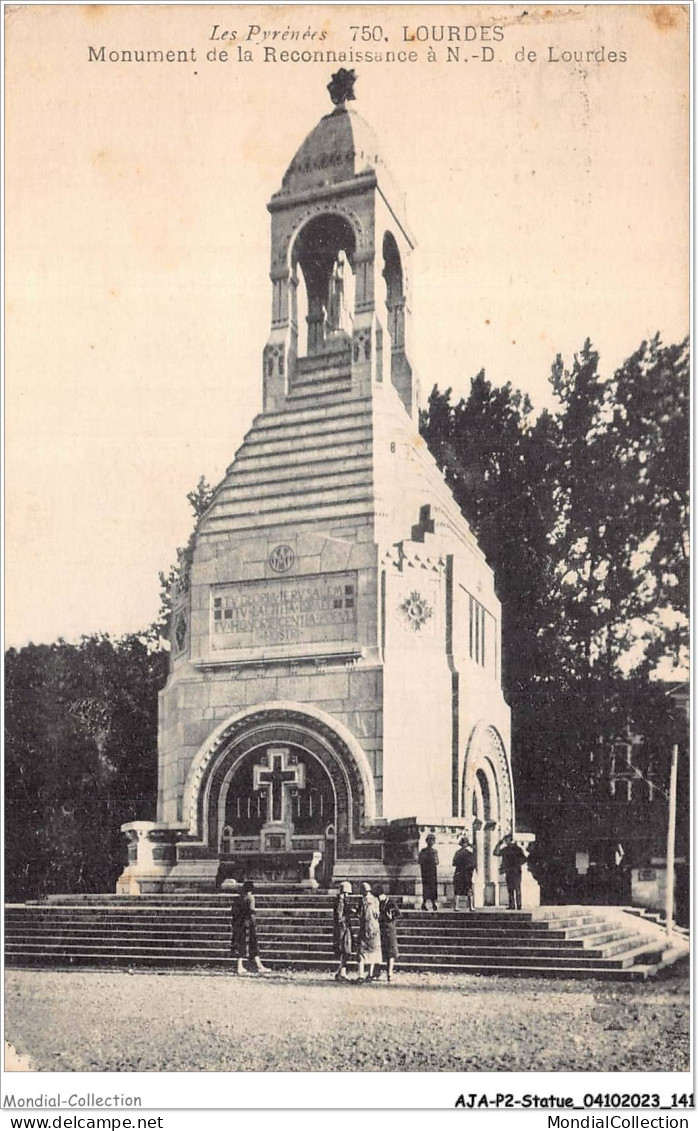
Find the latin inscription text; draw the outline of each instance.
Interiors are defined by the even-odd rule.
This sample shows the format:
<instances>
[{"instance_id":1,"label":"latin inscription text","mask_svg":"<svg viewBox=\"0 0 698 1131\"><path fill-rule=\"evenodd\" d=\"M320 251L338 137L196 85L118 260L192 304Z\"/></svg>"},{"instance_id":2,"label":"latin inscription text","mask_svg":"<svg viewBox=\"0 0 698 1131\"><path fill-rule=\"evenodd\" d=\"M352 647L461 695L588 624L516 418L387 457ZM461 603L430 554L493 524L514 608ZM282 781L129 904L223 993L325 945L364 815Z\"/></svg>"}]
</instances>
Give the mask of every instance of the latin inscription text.
<instances>
[{"instance_id":1,"label":"latin inscription text","mask_svg":"<svg viewBox=\"0 0 698 1131\"><path fill-rule=\"evenodd\" d=\"M270 579L237 583L233 586L217 586L212 591L212 647L217 650L251 648L259 644L308 643L354 640L356 635L356 574L352 572L311 576L286 580Z\"/></svg>"}]
</instances>

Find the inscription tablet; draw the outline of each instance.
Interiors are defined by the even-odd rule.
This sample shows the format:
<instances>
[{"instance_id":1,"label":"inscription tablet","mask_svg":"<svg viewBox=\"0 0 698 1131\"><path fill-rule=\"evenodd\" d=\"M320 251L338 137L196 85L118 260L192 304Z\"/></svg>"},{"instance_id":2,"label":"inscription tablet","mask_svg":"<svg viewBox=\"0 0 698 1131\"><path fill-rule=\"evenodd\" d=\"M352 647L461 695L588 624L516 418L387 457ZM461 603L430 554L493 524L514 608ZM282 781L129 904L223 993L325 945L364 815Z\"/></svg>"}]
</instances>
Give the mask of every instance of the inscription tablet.
<instances>
[{"instance_id":1,"label":"inscription tablet","mask_svg":"<svg viewBox=\"0 0 698 1131\"><path fill-rule=\"evenodd\" d=\"M356 611L357 577L355 571L281 579L265 579L211 587L211 645L214 650L250 649L260 645L280 645L286 643L350 642L356 639Z\"/></svg>"}]
</instances>

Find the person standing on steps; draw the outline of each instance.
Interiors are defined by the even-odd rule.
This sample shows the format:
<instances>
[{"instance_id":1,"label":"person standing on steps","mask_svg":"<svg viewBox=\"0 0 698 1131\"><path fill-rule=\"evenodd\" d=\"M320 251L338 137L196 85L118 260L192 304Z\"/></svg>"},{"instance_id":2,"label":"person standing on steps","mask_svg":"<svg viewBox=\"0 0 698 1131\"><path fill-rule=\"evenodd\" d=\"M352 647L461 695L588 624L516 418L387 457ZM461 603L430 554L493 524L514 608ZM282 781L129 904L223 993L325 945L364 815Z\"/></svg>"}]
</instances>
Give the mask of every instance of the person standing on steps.
<instances>
[{"instance_id":1,"label":"person standing on steps","mask_svg":"<svg viewBox=\"0 0 698 1131\"><path fill-rule=\"evenodd\" d=\"M459 848L453 857L454 875L453 881L454 889L454 906L457 907L458 897L464 897L467 901L467 910L474 911L473 875L476 865L476 858L467 837L463 835L459 842Z\"/></svg>"},{"instance_id":2,"label":"person standing on steps","mask_svg":"<svg viewBox=\"0 0 698 1131\"><path fill-rule=\"evenodd\" d=\"M334 979L340 981L347 981L347 964L351 956L354 946L354 942L350 919L350 909L348 898L352 890L351 885L347 880L340 884L339 891L334 904L333 930L334 952L339 962L339 966Z\"/></svg>"},{"instance_id":3,"label":"person standing on steps","mask_svg":"<svg viewBox=\"0 0 698 1131\"><path fill-rule=\"evenodd\" d=\"M386 967L387 981L391 983L394 972L395 961L399 956L396 921L400 916L401 912L396 902L385 893L381 886L374 889L374 894L378 897L379 907L379 921L382 955ZM377 980L380 976L380 969L374 974Z\"/></svg>"},{"instance_id":4,"label":"person standing on steps","mask_svg":"<svg viewBox=\"0 0 698 1131\"><path fill-rule=\"evenodd\" d=\"M371 981L373 977L375 966L382 963L379 905L378 899L372 894L370 883L364 882L360 885L361 899L358 950L358 981ZM368 974L364 973L367 966Z\"/></svg>"},{"instance_id":5,"label":"person standing on steps","mask_svg":"<svg viewBox=\"0 0 698 1131\"><path fill-rule=\"evenodd\" d=\"M252 881L244 881L242 887L240 896L233 902L231 910L231 955L237 959L237 975L244 975L244 959L250 959L254 964L255 968L258 973L270 972L262 964L259 953L255 912L254 885Z\"/></svg>"},{"instance_id":6,"label":"person standing on steps","mask_svg":"<svg viewBox=\"0 0 698 1131\"><path fill-rule=\"evenodd\" d=\"M438 911L437 902L438 879L437 873L439 858L434 846L436 838L433 834L429 834L426 839L426 846L420 851L418 859L422 882L422 903L421 910L428 910L427 904L431 903L434 911Z\"/></svg>"},{"instance_id":7,"label":"person standing on steps","mask_svg":"<svg viewBox=\"0 0 698 1131\"><path fill-rule=\"evenodd\" d=\"M522 867L527 858L521 848L514 842L512 834L508 834L498 842L493 854L500 857L506 881L508 893L510 910L521 910L521 891Z\"/></svg>"}]
</instances>

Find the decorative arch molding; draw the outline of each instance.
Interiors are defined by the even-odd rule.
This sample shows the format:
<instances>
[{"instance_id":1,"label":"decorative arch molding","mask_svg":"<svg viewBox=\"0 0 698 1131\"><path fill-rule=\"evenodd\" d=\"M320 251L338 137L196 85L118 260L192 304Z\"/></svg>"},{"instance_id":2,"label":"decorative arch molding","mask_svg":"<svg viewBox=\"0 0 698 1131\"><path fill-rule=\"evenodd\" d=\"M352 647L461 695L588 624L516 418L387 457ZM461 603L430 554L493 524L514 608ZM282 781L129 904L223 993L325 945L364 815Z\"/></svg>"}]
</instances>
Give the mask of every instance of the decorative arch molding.
<instances>
[{"instance_id":1,"label":"decorative arch molding","mask_svg":"<svg viewBox=\"0 0 698 1131\"><path fill-rule=\"evenodd\" d=\"M486 779L490 795L490 806L497 815L498 824L503 831L513 831L515 818L513 785L510 766L503 740L494 726L480 721L473 729L467 743L463 775L461 797L461 814L467 817L471 812L473 790L477 788L477 779L478 771L482 773Z\"/></svg>"},{"instance_id":2,"label":"decorative arch molding","mask_svg":"<svg viewBox=\"0 0 698 1131\"><path fill-rule=\"evenodd\" d=\"M219 801L221 790L246 755L257 748L271 743L290 744L301 748L318 760L329 774L336 796L338 816L337 844L346 844L375 818L375 793L372 774L364 751L346 727L318 708L289 701L273 701L262 707L247 708L231 716L218 726L197 752L186 780L184 796L184 818L188 825L189 836L217 848Z\"/></svg>"},{"instance_id":3,"label":"decorative arch molding","mask_svg":"<svg viewBox=\"0 0 698 1131\"><path fill-rule=\"evenodd\" d=\"M356 253L360 257L370 251L369 243L365 227L357 212L335 201L330 202L319 202L309 207L295 219L292 228L279 243L275 257L274 266L283 267L289 274L293 269L294 249L303 230L314 219L335 215L344 220L353 230L356 243Z\"/></svg>"}]
</instances>

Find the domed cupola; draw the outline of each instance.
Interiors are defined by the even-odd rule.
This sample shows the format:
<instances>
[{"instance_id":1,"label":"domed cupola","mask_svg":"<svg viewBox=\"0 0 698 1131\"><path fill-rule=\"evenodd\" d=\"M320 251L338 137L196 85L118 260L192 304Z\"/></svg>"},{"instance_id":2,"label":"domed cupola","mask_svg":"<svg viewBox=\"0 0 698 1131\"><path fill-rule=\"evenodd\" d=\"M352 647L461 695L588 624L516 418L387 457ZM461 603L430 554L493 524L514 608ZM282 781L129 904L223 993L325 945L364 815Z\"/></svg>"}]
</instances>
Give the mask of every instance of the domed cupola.
<instances>
[{"instance_id":1,"label":"domed cupola","mask_svg":"<svg viewBox=\"0 0 698 1131\"><path fill-rule=\"evenodd\" d=\"M283 177L281 193L294 193L322 186L334 185L385 166L379 154L377 138L370 127L359 114L341 104L331 113L323 117L301 145Z\"/></svg>"},{"instance_id":2,"label":"domed cupola","mask_svg":"<svg viewBox=\"0 0 698 1131\"><path fill-rule=\"evenodd\" d=\"M381 156L376 136L364 119L345 104L354 100L355 72L339 69L327 86L335 109L323 117L300 146L268 206L272 219L272 326L264 357L264 409L279 411L302 396L334 395L368 396L374 384L391 381L411 416L416 416L416 389L406 350L406 329L409 311L407 266L414 244L405 221L401 194L396 190Z\"/></svg>"}]
</instances>

